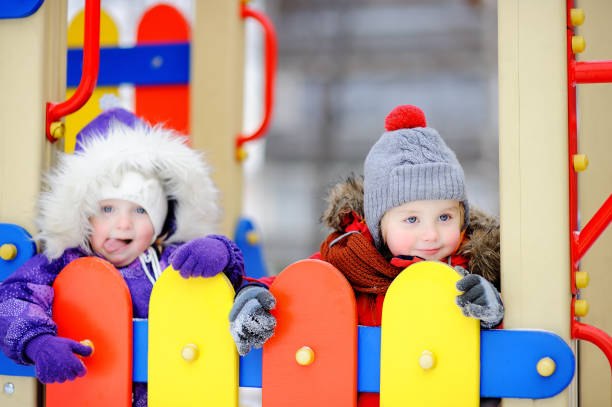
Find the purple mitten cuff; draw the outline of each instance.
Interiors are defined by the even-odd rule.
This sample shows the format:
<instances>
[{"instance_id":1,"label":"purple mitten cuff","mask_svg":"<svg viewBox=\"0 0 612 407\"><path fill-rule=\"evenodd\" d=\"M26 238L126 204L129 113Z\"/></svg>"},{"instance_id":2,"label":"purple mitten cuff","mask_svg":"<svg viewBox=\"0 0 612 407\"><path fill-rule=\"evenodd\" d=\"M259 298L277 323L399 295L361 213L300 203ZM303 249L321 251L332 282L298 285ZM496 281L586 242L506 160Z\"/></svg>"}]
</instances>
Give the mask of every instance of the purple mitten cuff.
<instances>
[{"instance_id":1,"label":"purple mitten cuff","mask_svg":"<svg viewBox=\"0 0 612 407\"><path fill-rule=\"evenodd\" d=\"M45 346L48 337L55 336L50 334L43 334L33 338L25 345L24 352L25 356L29 359L29 363L34 364L34 355L38 354L39 349Z\"/></svg>"},{"instance_id":2,"label":"purple mitten cuff","mask_svg":"<svg viewBox=\"0 0 612 407\"><path fill-rule=\"evenodd\" d=\"M221 235L210 235L209 237L223 242L226 247L230 257L229 261L224 271L236 291L241 285L244 274L244 259L241 251L235 243L226 237Z\"/></svg>"},{"instance_id":3,"label":"purple mitten cuff","mask_svg":"<svg viewBox=\"0 0 612 407\"><path fill-rule=\"evenodd\" d=\"M29 356L28 349L32 352L36 349L36 343L40 341L40 337L41 338L48 336L56 336L56 331L51 332L45 329L42 328L28 331L26 335L22 339L22 346L23 352L21 353L19 362L28 365L33 364L33 359Z\"/></svg>"}]
</instances>

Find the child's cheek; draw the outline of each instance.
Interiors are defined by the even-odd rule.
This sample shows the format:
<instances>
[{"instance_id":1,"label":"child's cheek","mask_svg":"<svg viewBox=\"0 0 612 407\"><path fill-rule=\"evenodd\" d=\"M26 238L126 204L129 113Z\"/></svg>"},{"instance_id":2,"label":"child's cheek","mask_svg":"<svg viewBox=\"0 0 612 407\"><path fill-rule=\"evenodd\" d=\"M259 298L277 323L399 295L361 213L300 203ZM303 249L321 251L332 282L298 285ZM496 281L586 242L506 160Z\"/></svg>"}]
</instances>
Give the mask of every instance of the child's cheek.
<instances>
[{"instance_id":1,"label":"child's cheek","mask_svg":"<svg viewBox=\"0 0 612 407\"><path fill-rule=\"evenodd\" d=\"M445 239L446 245L447 247L455 249L457 248L460 242L460 240L461 234L459 230L451 230L449 231L448 231Z\"/></svg>"},{"instance_id":2,"label":"child's cheek","mask_svg":"<svg viewBox=\"0 0 612 407\"><path fill-rule=\"evenodd\" d=\"M388 246L390 251L394 256L403 255L410 255L410 251L413 249L415 238L411 235L407 233L393 233L388 235Z\"/></svg>"},{"instance_id":3,"label":"child's cheek","mask_svg":"<svg viewBox=\"0 0 612 407\"><path fill-rule=\"evenodd\" d=\"M96 252L100 252L103 243L105 238L108 234L108 226L101 220L96 218L92 218L90 222L92 229L90 236L90 242L93 248Z\"/></svg>"}]
</instances>

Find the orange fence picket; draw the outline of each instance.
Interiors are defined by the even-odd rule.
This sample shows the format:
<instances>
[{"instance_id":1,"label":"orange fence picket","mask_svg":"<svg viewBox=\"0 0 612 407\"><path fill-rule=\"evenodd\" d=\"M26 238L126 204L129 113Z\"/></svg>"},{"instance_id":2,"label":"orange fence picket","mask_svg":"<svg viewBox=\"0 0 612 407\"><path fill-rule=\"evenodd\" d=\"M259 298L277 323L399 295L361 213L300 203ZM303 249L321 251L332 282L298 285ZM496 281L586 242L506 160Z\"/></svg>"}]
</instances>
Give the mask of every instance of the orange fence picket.
<instances>
[{"instance_id":1,"label":"orange fence picket","mask_svg":"<svg viewBox=\"0 0 612 407\"><path fill-rule=\"evenodd\" d=\"M94 353L83 360L87 368L87 375L70 382L47 385L46 394L46 407L109 407L129 407L132 403L132 311L131 297L128 288L119 272L107 261L94 257L87 257L73 261L61 271L53 285L56 294L53 306L53 317L58 327L58 335L78 341L88 340L93 343Z\"/></svg>"},{"instance_id":2,"label":"orange fence picket","mask_svg":"<svg viewBox=\"0 0 612 407\"><path fill-rule=\"evenodd\" d=\"M357 383L357 326L354 294L348 282L337 269L328 263L317 260L303 260L289 266L279 275L270 288L277 300L276 308L273 312L277 319L276 334L264 345L262 374L263 394L263 404L268 407L298 407L330 405L339 407L356 405Z\"/></svg>"}]
</instances>

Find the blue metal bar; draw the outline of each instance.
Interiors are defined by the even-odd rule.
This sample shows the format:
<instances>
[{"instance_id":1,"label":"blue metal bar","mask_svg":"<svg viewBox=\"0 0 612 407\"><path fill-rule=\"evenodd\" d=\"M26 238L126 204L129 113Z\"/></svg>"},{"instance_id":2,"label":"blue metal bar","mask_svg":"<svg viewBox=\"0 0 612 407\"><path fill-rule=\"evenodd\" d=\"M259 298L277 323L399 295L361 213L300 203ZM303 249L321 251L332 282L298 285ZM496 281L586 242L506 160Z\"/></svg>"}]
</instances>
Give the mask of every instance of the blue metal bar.
<instances>
[{"instance_id":1,"label":"blue metal bar","mask_svg":"<svg viewBox=\"0 0 612 407\"><path fill-rule=\"evenodd\" d=\"M147 376L148 368L148 319L134 319L133 324L133 381L138 382L147 382L148 380Z\"/></svg>"},{"instance_id":2,"label":"blue metal bar","mask_svg":"<svg viewBox=\"0 0 612 407\"><path fill-rule=\"evenodd\" d=\"M0 3L0 19L5 19L22 18L27 17L33 14L40 8L44 1L45 0L2 0Z\"/></svg>"},{"instance_id":3,"label":"blue metal bar","mask_svg":"<svg viewBox=\"0 0 612 407\"><path fill-rule=\"evenodd\" d=\"M245 266L245 272L248 277L255 278L259 278L267 276L263 255L262 246L261 242L250 242L248 238L249 233L257 233L252 221L247 218L243 217L238 220L234 235L234 240L241 251L243 255Z\"/></svg>"},{"instance_id":4,"label":"blue metal bar","mask_svg":"<svg viewBox=\"0 0 612 407\"><path fill-rule=\"evenodd\" d=\"M110 47L100 48L100 65L97 86L116 86L121 84L144 85L183 85L189 83L190 49L189 43L174 43L172 44L142 45L126 48ZM67 64L67 87L77 87L81 77L82 63L82 49L68 49Z\"/></svg>"},{"instance_id":5,"label":"blue metal bar","mask_svg":"<svg viewBox=\"0 0 612 407\"><path fill-rule=\"evenodd\" d=\"M552 397L567 387L575 373L575 358L569 346L558 336L550 332L531 330L489 330L481 332L481 361L480 396L487 397L522 398L538 399ZM371 327L359 326L358 365L358 392L380 392L380 327ZM148 320L134 320L134 356L133 381L140 382L147 382L147 356ZM262 387L262 350L253 350L246 356L240 358L240 369L239 382L241 387ZM31 366L27 367L17 365L0 353L0 375L34 376L34 370ZM556 368L550 376L541 376L536 369L538 361L548 356L555 362Z\"/></svg>"},{"instance_id":6,"label":"blue metal bar","mask_svg":"<svg viewBox=\"0 0 612 407\"><path fill-rule=\"evenodd\" d=\"M14 272L24 263L36 254L36 246L30 234L23 228L14 224L4 223L0 223L0 247L6 244L13 245L18 250L15 258L8 260L0 259L0 282L1 282Z\"/></svg>"}]
</instances>

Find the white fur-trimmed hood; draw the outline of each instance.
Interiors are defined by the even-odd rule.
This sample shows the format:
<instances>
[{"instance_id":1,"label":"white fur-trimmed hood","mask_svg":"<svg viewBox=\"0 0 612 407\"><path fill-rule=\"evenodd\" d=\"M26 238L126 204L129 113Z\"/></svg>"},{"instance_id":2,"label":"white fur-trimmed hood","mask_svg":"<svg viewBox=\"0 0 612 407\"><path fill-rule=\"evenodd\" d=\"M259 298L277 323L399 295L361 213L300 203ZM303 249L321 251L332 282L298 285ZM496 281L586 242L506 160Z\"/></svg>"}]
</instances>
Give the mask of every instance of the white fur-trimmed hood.
<instances>
[{"instance_id":1,"label":"white fur-trimmed hood","mask_svg":"<svg viewBox=\"0 0 612 407\"><path fill-rule=\"evenodd\" d=\"M36 237L41 244L46 256L52 259L58 257L68 248L80 247L89 252L90 217L98 210L98 191L105 180L119 178L126 170L134 170L159 179L168 198L175 201L174 210L168 214L174 217L175 231L165 239L164 244L190 240L210 234L216 229L219 213L217 202L218 192L211 179L209 166L203 161L202 154L185 145L186 138L159 126L151 127L143 123L137 123L133 128L114 120L104 134L93 134L81 143L82 150L71 154L61 153L55 167L44 179L46 187L41 194L39 202L39 215L37 222L40 232Z\"/></svg>"}]
</instances>

